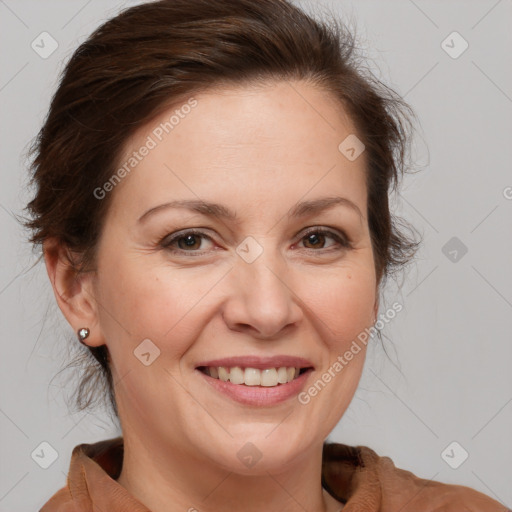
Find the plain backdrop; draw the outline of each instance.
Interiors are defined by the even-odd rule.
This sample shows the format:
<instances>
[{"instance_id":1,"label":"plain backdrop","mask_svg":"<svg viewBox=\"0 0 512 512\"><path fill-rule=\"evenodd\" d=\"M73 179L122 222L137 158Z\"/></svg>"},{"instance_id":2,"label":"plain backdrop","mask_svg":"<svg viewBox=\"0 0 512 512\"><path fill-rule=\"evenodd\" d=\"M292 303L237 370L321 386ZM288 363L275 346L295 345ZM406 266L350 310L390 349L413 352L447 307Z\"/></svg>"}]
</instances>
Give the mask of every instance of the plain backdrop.
<instances>
[{"instance_id":1,"label":"plain backdrop","mask_svg":"<svg viewBox=\"0 0 512 512\"><path fill-rule=\"evenodd\" d=\"M424 243L400 290L391 280L381 312L397 301L404 305L402 311L384 328L384 349L376 342L369 350L364 374L353 402L329 439L352 445L366 445L421 477L471 486L512 507L512 338L510 328L512 313L512 68L510 64L512 1L315 0L296 2L309 11L321 13L330 8L357 30L359 42L376 74L409 101L420 121L414 145L415 166L423 170L408 177L394 203L396 215L402 215L423 234ZM43 263L33 265L37 258L15 218L28 200L26 149L44 120L60 72L73 51L98 25L124 7L140 3L91 0L0 0L0 58L1 154L0 218L1 240L0 289L1 385L0 408L0 510L4 512L36 510L65 483L72 448L79 443L99 441L120 434L103 410L70 415L63 400L73 384L55 376L71 356L69 346L76 342L55 305ZM30 46L46 31L59 47L45 59ZM54 449L56 460L45 470L35 455L47 446Z\"/></svg>"}]
</instances>

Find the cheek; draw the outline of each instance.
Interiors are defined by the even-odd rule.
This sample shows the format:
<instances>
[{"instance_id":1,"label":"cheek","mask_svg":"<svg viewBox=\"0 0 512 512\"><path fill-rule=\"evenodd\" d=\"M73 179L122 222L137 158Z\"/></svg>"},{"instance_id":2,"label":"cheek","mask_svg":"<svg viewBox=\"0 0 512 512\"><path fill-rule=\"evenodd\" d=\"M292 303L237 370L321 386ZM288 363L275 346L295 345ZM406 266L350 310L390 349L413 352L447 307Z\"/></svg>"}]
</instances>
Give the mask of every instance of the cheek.
<instances>
[{"instance_id":1,"label":"cheek","mask_svg":"<svg viewBox=\"0 0 512 512\"><path fill-rule=\"evenodd\" d=\"M173 358L181 356L187 349L201 327L198 317L204 309L203 299L219 279L218 272L201 272L188 269L173 269L158 266L148 267L133 260L128 259L105 264L99 275L100 288L98 298L106 307L100 307L101 326L111 351L116 352L122 357L128 357L143 340L148 339L155 343L166 357Z\"/></svg>"},{"instance_id":2,"label":"cheek","mask_svg":"<svg viewBox=\"0 0 512 512\"><path fill-rule=\"evenodd\" d=\"M316 428L326 436L335 427L353 399L363 370L366 354L367 328L372 324L376 289L375 277L371 268L364 266L348 265L329 276L316 281L318 285L308 304L311 310L311 316L315 331L320 334L318 341L318 354L324 353L322 366L315 378L299 397L300 403L310 407L311 413L319 418ZM363 332L365 337L363 342L360 336Z\"/></svg>"},{"instance_id":3,"label":"cheek","mask_svg":"<svg viewBox=\"0 0 512 512\"><path fill-rule=\"evenodd\" d=\"M328 337L329 342L333 344L347 343L353 340L372 323L374 307L376 299L376 285L374 273L368 269L358 268L360 269L343 269L319 283L317 279L313 294L309 293L308 305L314 315L327 327Z\"/></svg>"}]
</instances>

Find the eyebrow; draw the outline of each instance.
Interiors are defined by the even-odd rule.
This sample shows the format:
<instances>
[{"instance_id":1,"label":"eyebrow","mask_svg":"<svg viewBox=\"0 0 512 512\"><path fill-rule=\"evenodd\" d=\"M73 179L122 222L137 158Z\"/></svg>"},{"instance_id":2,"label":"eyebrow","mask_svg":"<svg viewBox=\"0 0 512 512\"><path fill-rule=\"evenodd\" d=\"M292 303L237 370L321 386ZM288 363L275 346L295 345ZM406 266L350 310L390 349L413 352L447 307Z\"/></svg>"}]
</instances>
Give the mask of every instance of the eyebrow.
<instances>
[{"instance_id":1,"label":"eyebrow","mask_svg":"<svg viewBox=\"0 0 512 512\"><path fill-rule=\"evenodd\" d=\"M165 203L154 207L146 211L138 220L140 223L144 221L153 214L159 211L170 208L185 209L210 217L227 220L233 222L239 222L240 220L235 212L220 204L201 200L194 200L177 200ZM315 214L332 208L339 205L348 207L357 213L361 220L363 219L362 212L356 204L347 198L335 196L315 199L301 202L292 207L286 216L289 218L299 218Z\"/></svg>"}]
</instances>

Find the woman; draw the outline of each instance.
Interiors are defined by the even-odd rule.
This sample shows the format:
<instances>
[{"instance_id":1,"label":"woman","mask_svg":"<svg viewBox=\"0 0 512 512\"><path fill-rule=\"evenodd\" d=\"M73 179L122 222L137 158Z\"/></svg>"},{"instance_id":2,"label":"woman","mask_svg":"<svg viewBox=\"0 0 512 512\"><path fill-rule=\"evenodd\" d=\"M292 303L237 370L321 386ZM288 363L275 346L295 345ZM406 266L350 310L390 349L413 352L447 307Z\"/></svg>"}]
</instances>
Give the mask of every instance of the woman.
<instances>
[{"instance_id":1,"label":"woman","mask_svg":"<svg viewBox=\"0 0 512 512\"><path fill-rule=\"evenodd\" d=\"M368 448L323 443L349 405L361 376L368 337L376 320L384 278L411 259L417 244L398 230L389 212L388 193L399 181L407 140L407 104L355 67L350 34L319 24L284 0L161 0L128 9L99 28L74 54L67 66L34 149L33 178L38 191L29 205L33 243L42 244L46 265L59 307L83 344L96 360L122 428L122 437L74 448L66 487L55 494L41 511L260 511L423 511L440 510L505 511L499 503L469 488L421 480ZM87 380L82 383L81 397L89 391Z\"/></svg>"}]
</instances>

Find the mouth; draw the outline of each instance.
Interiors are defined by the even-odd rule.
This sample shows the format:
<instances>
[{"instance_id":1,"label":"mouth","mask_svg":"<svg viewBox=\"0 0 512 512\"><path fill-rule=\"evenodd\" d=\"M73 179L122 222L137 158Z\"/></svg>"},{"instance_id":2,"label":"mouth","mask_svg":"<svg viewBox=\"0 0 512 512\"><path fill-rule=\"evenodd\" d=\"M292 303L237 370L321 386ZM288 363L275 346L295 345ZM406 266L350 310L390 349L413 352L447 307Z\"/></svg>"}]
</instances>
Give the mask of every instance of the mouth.
<instances>
[{"instance_id":1,"label":"mouth","mask_svg":"<svg viewBox=\"0 0 512 512\"><path fill-rule=\"evenodd\" d=\"M259 368L236 366L231 367L221 366L200 366L195 368L209 377L225 382L229 382L235 385L251 387L267 387L269 388L282 386L291 382L297 379L302 375L313 370L313 366L303 367L286 366L263 368Z\"/></svg>"}]
</instances>

